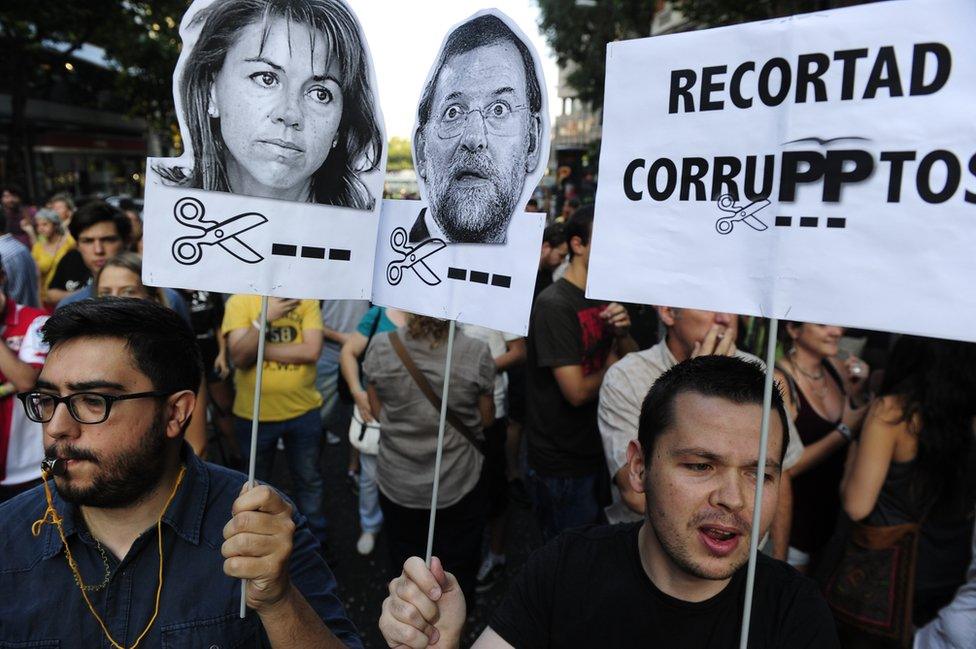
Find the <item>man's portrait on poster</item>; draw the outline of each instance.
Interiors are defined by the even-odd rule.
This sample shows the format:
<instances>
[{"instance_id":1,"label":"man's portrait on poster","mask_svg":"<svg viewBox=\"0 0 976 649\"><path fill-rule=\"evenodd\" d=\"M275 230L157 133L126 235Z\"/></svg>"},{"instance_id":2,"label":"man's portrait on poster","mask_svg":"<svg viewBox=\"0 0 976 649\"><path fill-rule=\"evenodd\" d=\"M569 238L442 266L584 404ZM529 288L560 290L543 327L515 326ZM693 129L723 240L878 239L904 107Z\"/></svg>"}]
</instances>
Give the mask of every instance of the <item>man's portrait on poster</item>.
<instances>
[{"instance_id":1,"label":"man's portrait on poster","mask_svg":"<svg viewBox=\"0 0 976 649\"><path fill-rule=\"evenodd\" d=\"M449 243L505 243L508 227L514 213L522 210L538 179L548 135L545 91L537 58L522 34L496 13L482 12L454 28L446 38L420 97L413 141L413 153L421 190L427 205L409 231L411 243L438 237Z\"/></svg>"},{"instance_id":2,"label":"man's portrait on poster","mask_svg":"<svg viewBox=\"0 0 976 649\"><path fill-rule=\"evenodd\" d=\"M156 161L152 168L166 185L368 210L373 210L379 197L373 195L363 177L380 172L384 141L366 43L355 15L342 0L216 0L192 6L181 30L185 51L173 79L186 153L181 159Z\"/></svg>"}]
</instances>

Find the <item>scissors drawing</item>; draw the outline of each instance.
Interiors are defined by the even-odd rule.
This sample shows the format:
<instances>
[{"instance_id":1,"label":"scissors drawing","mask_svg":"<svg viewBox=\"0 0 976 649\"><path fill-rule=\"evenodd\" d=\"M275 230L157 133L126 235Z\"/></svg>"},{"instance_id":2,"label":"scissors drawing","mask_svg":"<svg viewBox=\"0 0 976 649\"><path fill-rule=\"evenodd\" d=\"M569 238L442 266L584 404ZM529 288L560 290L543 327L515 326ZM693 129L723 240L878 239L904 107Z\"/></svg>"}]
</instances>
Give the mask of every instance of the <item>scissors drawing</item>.
<instances>
[{"instance_id":1,"label":"scissors drawing","mask_svg":"<svg viewBox=\"0 0 976 649\"><path fill-rule=\"evenodd\" d=\"M426 285L433 286L439 284L441 280L432 270L424 260L445 247L446 243L440 239L428 239L416 245L412 246L407 244L407 231L401 227L397 227L391 234L391 246L401 257L393 261L387 266L387 280L392 285L399 284L403 276L404 269L410 268Z\"/></svg>"},{"instance_id":2,"label":"scissors drawing","mask_svg":"<svg viewBox=\"0 0 976 649\"><path fill-rule=\"evenodd\" d=\"M739 206L730 193L720 196L717 202L719 209L731 215L718 218L715 225L717 231L724 235L733 232L734 222L742 222L755 230L762 231L767 230L767 225L758 218L755 214L770 204L769 200L761 199L744 206Z\"/></svg>"},{"instance_id":3,"label":"scissors drawing","mask_svg":"<svg viewBox=\"0 0 976 649\"><path fill-rule=\"evenodd\" d=\"M204 219L205 208L202 202L194 198L186 197L179 200L174 207L174 216L180 224L201 231L197 234L175 239L171 250L175 260L184 265L194 265L202 259L204 246L218 245L230 254L241 261L251 264L263 261L264 257L258 253L240 239L240 235L267 222L266 216L253 212L240 214L220 222Z\"/></svg>"}]
</instances>

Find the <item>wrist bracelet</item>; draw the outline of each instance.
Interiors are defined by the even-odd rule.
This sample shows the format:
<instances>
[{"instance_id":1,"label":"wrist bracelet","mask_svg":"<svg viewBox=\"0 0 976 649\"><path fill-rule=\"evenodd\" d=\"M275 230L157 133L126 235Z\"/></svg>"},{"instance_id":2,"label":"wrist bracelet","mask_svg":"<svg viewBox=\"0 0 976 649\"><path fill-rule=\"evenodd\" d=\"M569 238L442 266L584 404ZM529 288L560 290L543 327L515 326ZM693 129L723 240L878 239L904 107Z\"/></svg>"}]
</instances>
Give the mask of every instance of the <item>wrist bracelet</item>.
<instances>
[{"instance_id":1,"label":"wrist bracelet","mask_svg":"<svg viewBox=\"0 0 976 649\"><path fill-rule=\"evenodd\" d=\"M851 442L853 439L853 432L850 427L841 422L836 425L835 429L844 437L847 442Z\"/></svg>"}]
</instances>

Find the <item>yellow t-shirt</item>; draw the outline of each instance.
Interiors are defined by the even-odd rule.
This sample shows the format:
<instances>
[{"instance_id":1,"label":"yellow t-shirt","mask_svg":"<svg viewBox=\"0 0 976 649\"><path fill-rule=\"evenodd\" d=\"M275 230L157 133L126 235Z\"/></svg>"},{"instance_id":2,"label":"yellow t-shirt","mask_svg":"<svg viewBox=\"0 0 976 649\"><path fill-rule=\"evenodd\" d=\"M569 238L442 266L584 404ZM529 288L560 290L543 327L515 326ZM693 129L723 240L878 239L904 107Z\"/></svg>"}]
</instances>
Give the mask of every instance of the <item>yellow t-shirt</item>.
<instances>
[{"instance_id":1,"label":"yellow t-shirt","mask_svg":"<svg viewBox=\"0 0 976 649\"><path fill-rule=\"evenodd\" d=\"M322 406L322 397L315 387L316 363L296 364L265 361L263 371L261 406L258 420L265 422L276 422L295 418ZM302 300L298 306L283 317L269 322L266 335L266 346L302 343L304 330L323 329L321 313L317 300ZM226 302L222 331L224 335L233 330L250 327L260 318L261 297L252 295L233 295ZM256 366L245 369L236 369L234 377L236 392L233 408L234 415L247 419L252 417L254 391L256 376Z\"/></svg>"}]
</instances>

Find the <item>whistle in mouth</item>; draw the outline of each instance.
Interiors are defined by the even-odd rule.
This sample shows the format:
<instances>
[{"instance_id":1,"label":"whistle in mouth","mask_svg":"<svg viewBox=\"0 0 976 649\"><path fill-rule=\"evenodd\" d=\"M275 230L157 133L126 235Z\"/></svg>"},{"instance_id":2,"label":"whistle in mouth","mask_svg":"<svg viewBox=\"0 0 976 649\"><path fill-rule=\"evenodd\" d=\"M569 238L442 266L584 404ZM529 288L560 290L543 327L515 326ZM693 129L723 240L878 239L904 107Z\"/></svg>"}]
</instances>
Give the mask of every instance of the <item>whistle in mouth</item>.
<instances>
[{"instance_id":1,"label":"whistle in mouth","mask_svg":"<svg viewBox=\"0 0 976 649\"><path fill-rule=\"evenodd\" d=\"M63 476L66 472L66 466L65 461L55 457L46 457L42 462L42 470L57 477Z\"/></svg>"}]
</instances>

